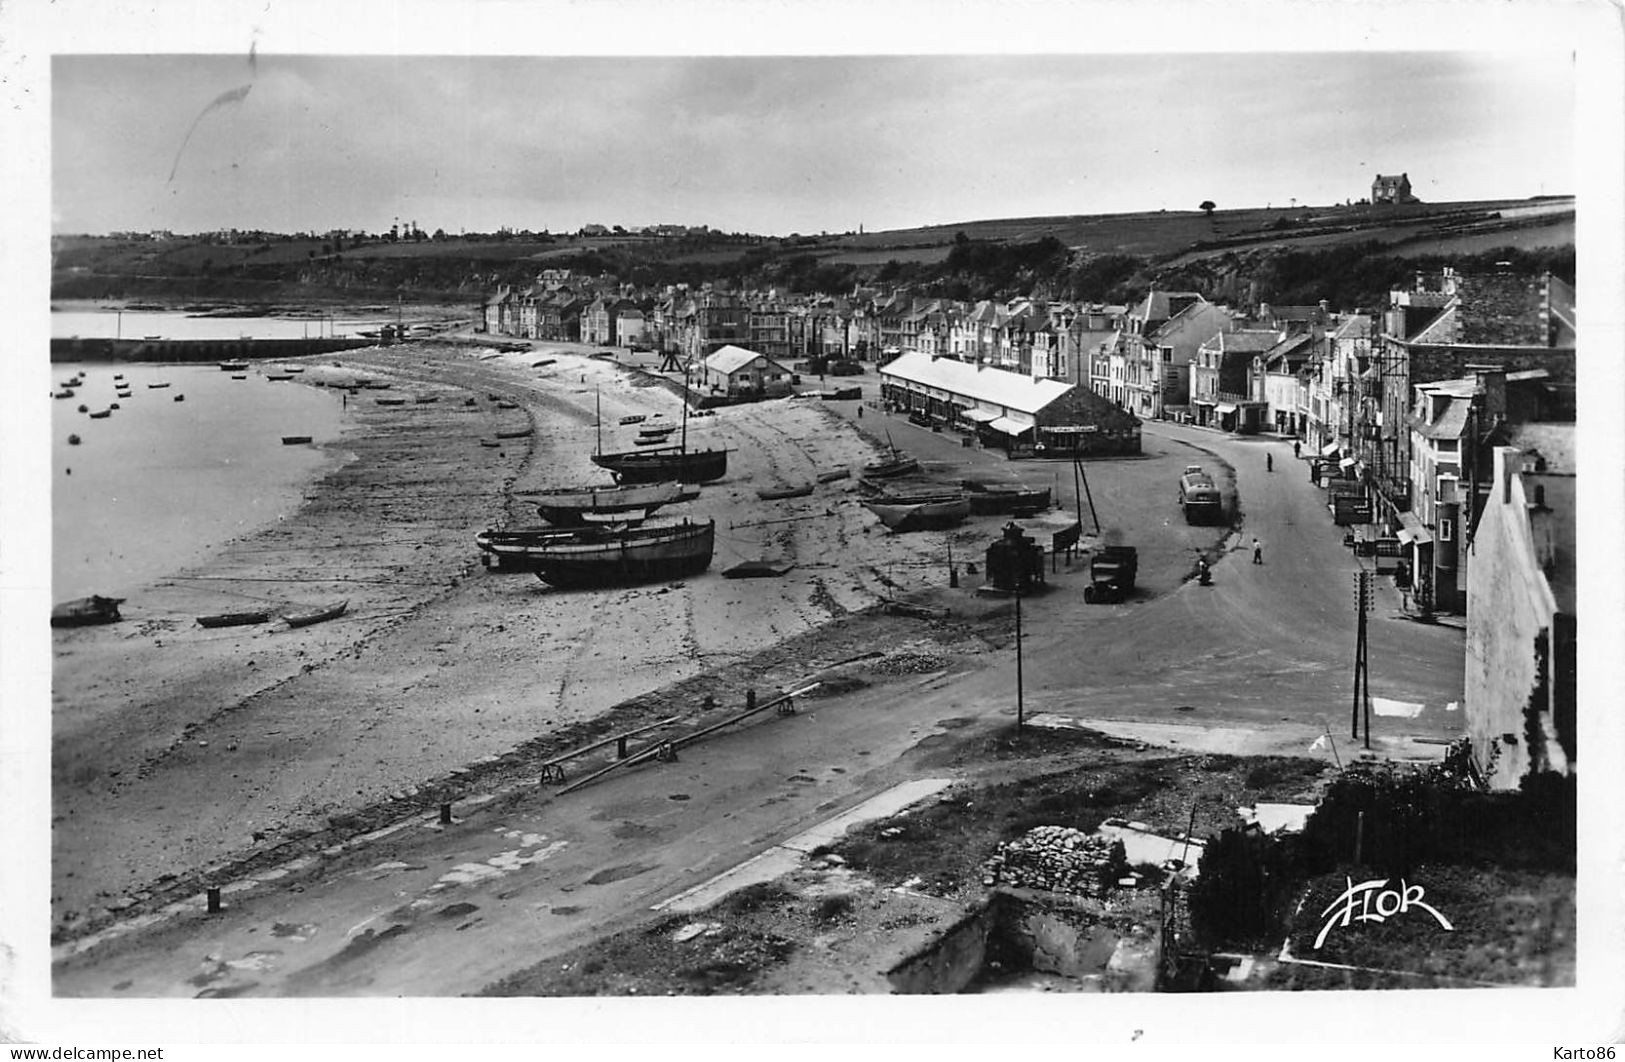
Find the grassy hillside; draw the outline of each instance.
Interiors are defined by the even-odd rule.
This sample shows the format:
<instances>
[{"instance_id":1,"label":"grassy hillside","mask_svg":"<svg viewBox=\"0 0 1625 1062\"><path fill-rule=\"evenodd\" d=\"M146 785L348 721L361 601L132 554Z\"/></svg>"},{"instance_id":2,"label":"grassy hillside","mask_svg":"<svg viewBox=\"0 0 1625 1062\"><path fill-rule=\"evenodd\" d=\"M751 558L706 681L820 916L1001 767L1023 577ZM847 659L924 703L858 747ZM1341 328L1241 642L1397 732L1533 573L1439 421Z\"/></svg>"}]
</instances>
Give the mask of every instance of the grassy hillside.
<instances>
[{"instance_id":1,"label":"grassy hillside","mask_svg":"<svg viewBox=\"0 0 1625 1062\"><path fill-rule=\"evenodd\" d=\"M1127 301L1153 284L1196 288L1214 298L1290 301L1339 285L1351 271L1366 279L1336 292L1352 299L1369 294L1416 263L1457 256L1513 254L1528 268L1552 268L1571 277L1575 212L1572 198L1383 206L1278 207L986 220L886 232L776 238L705 233L667 240L628 234L590 238L528 234L392 242L273 237L224 243L182 237L161 242L67 235L55 240L53 298L168 298L270 301L376 298L476 302L499 283L525 287L546 267L648 287L707 283L843 293L857 284L906 284L919 293L969 299L1039 293L1062 297Z\"/></svg>"}]
</instances>

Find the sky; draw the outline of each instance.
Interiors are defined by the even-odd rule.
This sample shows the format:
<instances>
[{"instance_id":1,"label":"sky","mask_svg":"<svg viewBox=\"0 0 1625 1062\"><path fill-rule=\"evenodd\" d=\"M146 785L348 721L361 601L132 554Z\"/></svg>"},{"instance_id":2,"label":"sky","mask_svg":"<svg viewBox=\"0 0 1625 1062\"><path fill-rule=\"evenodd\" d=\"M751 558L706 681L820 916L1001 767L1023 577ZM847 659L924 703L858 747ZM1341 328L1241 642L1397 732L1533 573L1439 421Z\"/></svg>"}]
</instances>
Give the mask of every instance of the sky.
<instances>
[{"instance_id":1,"label":"sky","mask_svg":"<svg viewBox=\"0 0 1625 1062\"><path fill-rule=\"evenodd\" d=\"M298 54L267 33L245 33L234 54L54 54L49 68L52 232L386 229L397 220L447 232L672 223L772 234L877 230L1001 217L1193 209L1205 199L1224 207L1338 203L1367 194L1374 174L1408 172L1417 195L1432 202L1575 193L1574 59L1567 50L1370 52L1192 51L1139 54L634 55L529 57L425 54L415 49L377 55Z\"/></svg>"}]
</instances>

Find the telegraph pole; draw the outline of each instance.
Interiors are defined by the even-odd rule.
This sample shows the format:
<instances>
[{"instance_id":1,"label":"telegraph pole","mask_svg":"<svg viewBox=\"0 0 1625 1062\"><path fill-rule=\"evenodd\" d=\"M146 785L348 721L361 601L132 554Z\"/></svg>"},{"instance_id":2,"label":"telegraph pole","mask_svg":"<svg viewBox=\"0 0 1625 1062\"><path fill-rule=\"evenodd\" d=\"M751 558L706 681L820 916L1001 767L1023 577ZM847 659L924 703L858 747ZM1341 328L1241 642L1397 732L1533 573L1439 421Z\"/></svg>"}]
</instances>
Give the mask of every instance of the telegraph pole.
<instances>
[{"instance_id":1,"label":"telegraph pole","mask_svg":"<svg viewBox=\"0 0 1625 1062\"><path fill-rule=\"evenodd\" d=\"M1017 666L1017 726L1018 732L1024 727L1024 694L1022 648L1022 612L1021 608L1022 586L1026 572L1020 572L1017 576L1015 587L1016 662Z\"/></svg>"},{"instance_id":2,"label":"telegraph pole","mask_svg":"<svg viewBox=\"0 0 1625 1062\"><path fill-rule=\"evenodd\" d=\"M1357 615L1357 635L1354 674L1354 689L1351 725L1351 740L1359 740L1362 706L1365 726L1364 748L1370 750L1370 701L1367 644L1367 615L1371 606L1373 591L1373 572L1363 568L1355 574L1355 592Z\"/></svg>"}]
</instances>

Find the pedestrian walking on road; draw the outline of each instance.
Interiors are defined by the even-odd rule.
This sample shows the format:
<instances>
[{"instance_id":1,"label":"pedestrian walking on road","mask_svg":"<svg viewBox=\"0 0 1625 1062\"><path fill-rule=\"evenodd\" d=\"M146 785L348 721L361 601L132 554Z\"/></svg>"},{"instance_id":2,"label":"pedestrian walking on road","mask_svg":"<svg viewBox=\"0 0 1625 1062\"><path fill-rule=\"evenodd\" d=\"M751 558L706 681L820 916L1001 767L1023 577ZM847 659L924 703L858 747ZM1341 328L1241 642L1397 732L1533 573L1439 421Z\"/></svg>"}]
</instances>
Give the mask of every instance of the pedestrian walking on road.
<instances>
[{"instance_id":1,"label":"pedestrian walking on road","mask_svg":"<svg viewBox=\"0 0 1625 1062\"><path fill-rule=\"evenodd\" d=\"M1253 564L1261 565L1263 563L1262 558L1262 546L1260 540L1255 536L1252 541L1253 559Z\"/></svg>"},{"instance_id":2,"label":"pedestrian walking on road","mask_svg":"<svg viewBox=\"0 0 1625 1062\"><path fill-rule=\"evenodd\" d=\"M1295 439L1294 444L1294 455L1295 459L1301 457L1301 441Z\"/></svg>"},{"instance_id":3,"label":"pedestrian walking on road","mask_svg":"<svg viewBox=\"0 0 1625 1062\"><path fill-rule=\"evenodd\" d=\"M1266 453L1266 466L1267 472L1273 472L1273 455L1270 453Z\"/></svg>"}]
</instances>

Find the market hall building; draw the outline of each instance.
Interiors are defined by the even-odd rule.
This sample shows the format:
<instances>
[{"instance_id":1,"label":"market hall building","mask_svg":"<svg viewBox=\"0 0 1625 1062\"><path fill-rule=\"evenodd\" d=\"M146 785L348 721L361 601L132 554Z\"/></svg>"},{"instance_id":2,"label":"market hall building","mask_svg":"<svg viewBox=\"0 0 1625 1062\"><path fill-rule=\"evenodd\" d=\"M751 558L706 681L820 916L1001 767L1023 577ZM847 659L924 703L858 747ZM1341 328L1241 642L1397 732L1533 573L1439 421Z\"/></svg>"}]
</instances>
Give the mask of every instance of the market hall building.
<instances>
[{"instance_id":1,"label":"market hall building","mask_svg":"<svg viewBox=\"0 0 1625 1062\"><path fill-rule=\"evenodd\" d=\"M1140 420L1091 390L1059 380L1039 378L941 356L911 351L880 368L882 400L889 409L908 413L915 421L976 435L983 445L1004 449L1013 457L1056 457L1139 454L1141 446Z\"/></svg>"}]
</instances>

